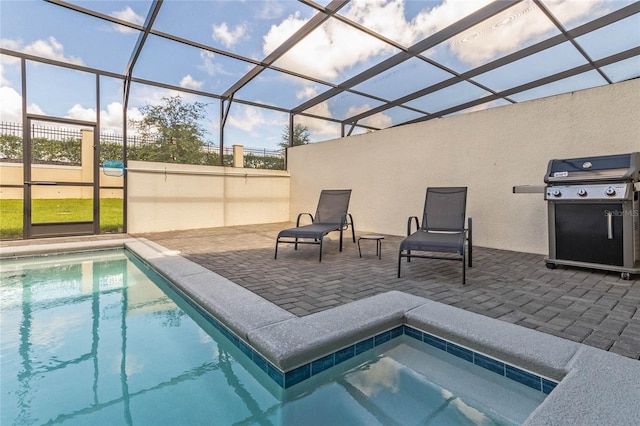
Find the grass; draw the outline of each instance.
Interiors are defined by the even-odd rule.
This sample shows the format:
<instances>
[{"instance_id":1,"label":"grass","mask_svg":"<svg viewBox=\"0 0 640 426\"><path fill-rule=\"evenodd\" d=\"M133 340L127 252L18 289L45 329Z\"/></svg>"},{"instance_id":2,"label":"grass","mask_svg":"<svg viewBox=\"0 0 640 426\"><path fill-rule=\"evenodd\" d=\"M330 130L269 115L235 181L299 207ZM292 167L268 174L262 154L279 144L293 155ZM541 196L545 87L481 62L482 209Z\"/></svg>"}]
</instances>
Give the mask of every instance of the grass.
<instances>
[{"instance_id":1,"label":"grass","mask_svg":"<svg viewBox=\"0 0 640 426\"><path fill-rule=\"evenodd\" d=\"M38 199L32 201L33 222L38 223L88 221L92 221L92 200L80 199ZM18 239L23 237L23 201L0 199L0 239ZM100 199L100 233L121 232L123 227L123 200L116 198Z\"/></svg>"}]
</instances>

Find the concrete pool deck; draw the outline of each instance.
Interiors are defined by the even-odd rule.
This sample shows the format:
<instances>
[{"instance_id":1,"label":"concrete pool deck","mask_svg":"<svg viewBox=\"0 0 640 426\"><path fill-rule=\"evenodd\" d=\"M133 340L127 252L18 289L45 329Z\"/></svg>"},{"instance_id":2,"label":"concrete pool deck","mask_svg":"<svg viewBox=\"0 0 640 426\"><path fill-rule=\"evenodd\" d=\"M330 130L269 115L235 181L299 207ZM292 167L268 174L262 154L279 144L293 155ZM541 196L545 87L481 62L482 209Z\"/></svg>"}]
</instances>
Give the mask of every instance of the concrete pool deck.
<instances>
[{"instance_id":1,"label":"concrete pool deck","mask_svg":"<svg viewBox=\"0 0 640 426\"><path fill-rule=\"evenodd\" d=\"M276 366L287 370L341 348L350 341L375 334L403 324L437 335L471 349L558 381L558 385L526 421L526 425L560 424L573 425L634 424L640 416L640 362L620 355L475 313L429 299L399 291L385 292L300 317L210 270L187 259L174 250L145 239L122 238L105 241L65 242L0 249L0 256L5 257L125 246L170 280L182 291L226 326L237 336L251 345Z\"/></svg>"}]
</instances>

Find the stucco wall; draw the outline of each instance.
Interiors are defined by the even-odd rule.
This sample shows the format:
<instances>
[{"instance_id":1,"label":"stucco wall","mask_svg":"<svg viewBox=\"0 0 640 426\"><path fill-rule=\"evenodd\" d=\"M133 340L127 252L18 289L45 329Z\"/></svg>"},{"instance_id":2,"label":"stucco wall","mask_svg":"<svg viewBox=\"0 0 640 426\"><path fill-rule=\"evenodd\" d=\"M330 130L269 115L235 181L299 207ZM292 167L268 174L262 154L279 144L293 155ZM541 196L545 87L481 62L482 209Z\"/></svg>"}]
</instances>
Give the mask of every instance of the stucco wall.
<instances>
[{"instance_id":1,"label":"stucco wall","mask_svg":"<svg viewBox=\"0 0 640 426\"><path fill-rule=\"evenodd\" d=\"M512 187L518 185L544 185L543 179L549 159L625 153L640 150L640 127L638 116L640 109L640 79L613 85L486 110L289 149L288 165L291 176L290 221L300 212L314 212L321 189L351 188L353 192L350 205L357 231L376 232L405 236L407 219L411 215L421 216L426 188L430 186L465 186L469 188L467 213L474 221L474 244L481 246L537 253L547 253L547 237L546 204L542 194L513 194Z\"/></svg>"},{"instance_id":2,"label":"stucco wall","mask_svg":"<svg viewBox=\"0 0 640 426\"><path fill-rule=\"evenodd\" d=\"M129 161L127 170L128 200L128 232L132 233L190 229L263 223L284 222L289 219L289 174L284 171L202 166Z\"/></svg>"},{"instance_id":3,"label":"stucco wall","mask_svg":"<svg viewBox=\"0 0 640 426\"><path fill-rule=\"evenodd\" d=\"M44 165L32 165L32 180L50 182L92 182L93 176L86 173L92 169L75 166ZM33 198L47 199L68 198L93 198L93 191L92 187L66 186L34 186ZM24 175L22 164L14 163L0 163L0 182L5 185L23 185ZM5 187L0 189L0 199L22 199L24 191L22 187L11 188ZM123 187L123 177L106 176L100 170L100 186ZM100 194L101 198L123 198L123 191L118 189L101 189Z\"/></svg>"}]
</instances>

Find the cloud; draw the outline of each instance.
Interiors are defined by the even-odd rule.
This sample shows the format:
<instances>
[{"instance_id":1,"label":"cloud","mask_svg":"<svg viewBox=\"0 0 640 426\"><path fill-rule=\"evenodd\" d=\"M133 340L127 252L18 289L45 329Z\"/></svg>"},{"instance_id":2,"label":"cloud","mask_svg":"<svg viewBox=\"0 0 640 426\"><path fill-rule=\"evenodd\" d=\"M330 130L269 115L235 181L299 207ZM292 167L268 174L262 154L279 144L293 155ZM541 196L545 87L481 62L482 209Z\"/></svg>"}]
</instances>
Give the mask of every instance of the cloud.
<instances>
[{"instance_id":1,"label":"cloud","mask_svg":"<svg viewBox=\"0 0 640 426\"><path fill-rule=\"evenodd\" d=\"M278 61L278 65L323 79L332 81L338 79L341 73L357 64L363 63L372 58L392 51L389 46L376 41L372 38L332 19L307 36ZM439 6L425 9L408 22L405 16L405 0L370 0L353 2L344 12L346 17L403 45L409 46L443 29L488 4L492 0L461 1L457 0L445 0ZM554 28L553 24L544 17L533 2L525 1L457 36L448 43L449 52L465 63L476 65L522 46L526 42L543 36ZM273 25L263 40L263 54L269 54L308 21L297 14L287 16L279 25ZM604 0L585 1L565 0L555 0L548 5L565 22L579 19L604 3Z\"/></svg>"},{"instance_id":2,"label":"cloud","mask_svg":"<svg viewBox=\"0 0 640 426\"><path fill-rule=\"evenodd\" d=\"M295 123L307 127L312 135L336 135L337 124L332 122L304 116L300 115L295 117ZM332 117L332 114L327 103L326 102L322 102L305 111L307 113L323 117ZM339 127L337 131L339 133Z\"/></svg>"},{"instance_id":3,"label":"cloud","mask_svg":"<svg viewBox=\"0 0 640 426\"><path fill-rule=\"evenodd\" d=\"M125 9L118 11L112 12L110 15L121 20L129 22L140 25L143 25L145 20L143 16L139 15L132 10L128 5ZM111 27L116 31L122 33L137 33L137 30L120 25L115 24Z\"/></svg>"},{"instance_id":4,"label":"cloud","mask_svg":"<svg viewBox=\"0 0 640 426\"><path fill-rule=\"evenodd\" d=\"M539 39L551 32L557 30L550 20L545 17L536 5L531 2L524 2L514 6L486 21L467 30L450 41L449 46L451 52L460 60L471 65L476 66L500 56L519 49L526 43ZM602 2L596 1L557 0L549 3L553 13L557 16L562 16L562 22L571 21L583 17Z\"/></svg>"},{"instance_id":5,"label":"cloud","mask_svg":"<svg viewBox=\"0 0 640 426\"><path fill-rule=\"evenodd\" d=\"M122 134L122 127L123 121L122 114L123 110L122 103L118 102L113 102L107 105L106 109L101 109L100 116L100 129L101 133L111 133ZM65 118L89 121L96 121L96 111L92 108L86 108L76 103L73 107L68 110ZM129 108L127 111L127 118L130 120L140 120L143 116L137 108ZM135 129L128 130L135 133Z\"/></svg>"},{"instance_id":6,"label":"cloud","mask_svg":"<svg viewBox=\"0 0 640 426\"><path fill-rule=\"evenodd\" d=\"M452 53L456 55L462 62L477 66L503 53L516 50L522 43L531 38L549 32L555 28L548 19L540 19L538 8L533 4L525 2L517 5L487 21L473 27L451 40L449 44Z\"/></svg>"},{"instance_id":7,"label":"cloud","mask_svg":"<svg viewBox=\"0 0 640 426\"><path fill-rule=\"evenodd\" d=\"M22 98L19 92L7 85L3 84L0 88L0 121L16 123L22 123ZM45 115L42 109L36 104L32 104L27 106L29 113L41 115Z\"/></svg>"},{"instance_id":8,"label":"cloud","mask_svg":"<svg viewBox=\"0 0 640 426\"><path fill-rule=\"evenodd\" d=\"M8 49L13 50L20 51L24 53L36 56L79 65L85 65L81 58L73 56L65 56L64 47L55 37L49 37L45 40L37 40L32 43L27 45L21 40L2 39L2 46ZM16 61L10 63L18 63L17 58Z\"/></svg>"},{"instance_id":9,"label":"cloud","mask_svg":"<svg viewBox=\"0 0 640 426\"><path fill-rule=\"evenodd\" d=\"M374 38L352 28L336 20L331 20L311 33L276 62L280 66L319 78L327 80L336 80L341 72L352 66L366 61L373 56L392 51L392 47ZM268 34L264 36L263 52L266 56L275 49L306 22L297 15L291 15L279 25L272 26ZM367 2L356 2L355 5Z\"/></svg>"},{"instance_id":10,"label":"cloud","mask_svg":"<svg viewBox=\"0 0 640 426\"><path fill-rule=\"evenodd\" d=\"M365 2L355 2L347 11L346 16L364 26L382 34L389 38L406 46L413 44L418 37L420 33L431 26L422 25L420 26L407 22L405 18L405 0L394 0L390 1L382 0L374 0Z\"/></svg>"},{"instance_id":11,"label":"cloud","mask_svg":"<svg viewBox=\"0 0 640 426\"><path fill-rule=\"evenodd\" d=\"M262 125L267 124L260 108L252 108L241 105L235 105L235 108L233 107L228 119L229 124L239 129L249 132Z\"/></svg>"},{"instance_id":12,"label":"cloud","mask_svg":"<svg viewBox=\"0 0 640 426\"><path fill-rule=\"evenodd\" d=\"M21 95L14 89L8 86L2 86L0 89L0 121L22 123L21 102L22 102Z\"/></svg>"},{"instance_id":13,"label":"cloud","mask_svg":"<svg viewBox=\"0 0 640 426\"><path fill-rule=\"evenodd\" d=\"M317 89L314 87L310 86L306 86L301 89L295 93L296 99L303 100L307 100L312 98L318 95Z\"/></svg>"},{"instance_id":14,"label":"cloud","mask_svg":"<svg viewBox=\"0 0 640 426\"><path fill-rule=\"evenodd\" d=\"M391 53L396 50L391 46L335 20L330 20L307 36L278 61L278 65L328 80L334 80L345 70L357 64L362 63L378 55ZM409 23L405 17L405 0L370 0L353 2L344 13L346 17L384 35L388 38L408 46L453 22L457 19L480 7L489 0L469 2L447 1L441 6L420 13ZM263 40L263 51L265 55L270 53L308 21L296 13L287 17L278 25L273 25Z\"/></svg>"},{"instance_id":15,"label":"cloud","mask_svg":"<svg viewBox=\"0 0 640 426\"><path fill-rule=\"evenodd\" d=\"M4 76L4 66L1 62L0 64L0 86L11 86L11 82L7 79Z\"/></svg>"},{"instance_id":16,"label":"cloud","mask_svg":"<svg viewBox=\"0 0 640 426\"><path fill-rule=\"evenodd\" d=\"M214 40L218 41L228 48L230 48L238 42L245 37L247 28L245 24L238 25L232 30L229 29L227 23L223 23L219 25L213 25L213 31L212 36Z\"/></svg>"},{"instance_id":17,"label":"cloud","mask_svg":"<svg viewBox=\"0 0 640 426\"><path fill-rule=\"evenodd\" d=\"M222 74L224 71L221 65L214 62L215 54L212 52L204 50L200 50L200 56L202 63L198 68L205 71L209 76L214 76L218 74Z\"/></svg>"},{"instance_id":18,"label":"cloud","mask_svg":"<svg viewBox=\"0 0 640 426\"><path fill-rule=\"evenodd\" d=\"M180 87L192 89L199 89L203 86L203 82L194 80L191 75L187 75L179 83Z\"/></svg>"},{"instance_id":19,"label":"cloud","mask_svg":"<svg viewBox=\"0 0 640 426\"><path fill-rule=\"evenodd\" d=\"M262 2L262 8L257 10L253 16L258 19L269 20L276 19L281 16L284 12L284 8L277 2L272 2L266 1L268 2Z\"/></svg>"},{"instance_id":20,"label":"cloud","mask_svg":"<svg viewBox=\"0 0 640 426\"><path fill-rule=\"evenodd\" d=\"M67 112L66 118L78 119L79 120L91 122L96 121L97 118L95 109L91 108L85 108L78 104L74 104Z\"/></svg>"},{"instance_id":21,"label":"cloud","mask_svg":"<svg viewBox=\"0 0 640 426\"><path fill-rule=\"evenodd\" d=\"M358 124L371 126L377 128L387 128L394 124L393 123L392 118L382 113L377 113L370 116L362 119L358 121ZM346 116L351 117L367 111L372 108L368 105L364 105L360 107L351 107L347 112Z\"/></svg>"}]
</instances>

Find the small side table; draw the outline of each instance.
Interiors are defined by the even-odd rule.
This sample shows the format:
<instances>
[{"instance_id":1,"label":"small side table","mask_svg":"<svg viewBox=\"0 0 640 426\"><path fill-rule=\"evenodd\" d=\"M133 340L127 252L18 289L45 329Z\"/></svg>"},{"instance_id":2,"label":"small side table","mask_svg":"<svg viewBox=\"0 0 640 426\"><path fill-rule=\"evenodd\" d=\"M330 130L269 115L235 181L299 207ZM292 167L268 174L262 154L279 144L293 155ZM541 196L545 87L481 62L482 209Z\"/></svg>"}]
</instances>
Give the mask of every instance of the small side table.
<instances>
[{"instance_id":1,"label":"small side table","mask_svg":"<svg viewBox=\"0 0 640 426\"><path fill-rule=\"evenodd\" d=\"M359 237L358 240L358 247L360 258L362 257L360 246L360 240L375 240L376 242L376 254L380 260L381 258L381 242L384 238L384 236L383 235L373 234L367 234L369 235L364 235Z\"/></svg>"}]
</instances>

